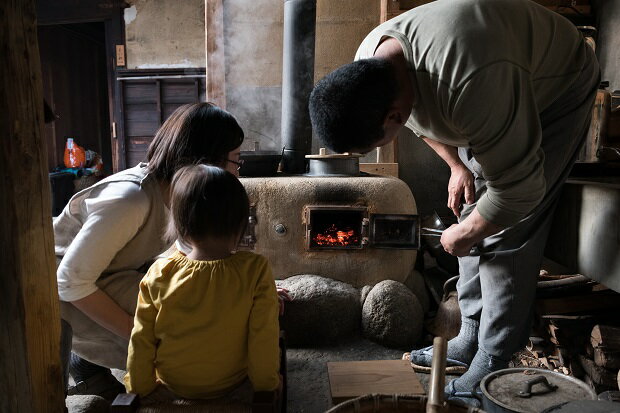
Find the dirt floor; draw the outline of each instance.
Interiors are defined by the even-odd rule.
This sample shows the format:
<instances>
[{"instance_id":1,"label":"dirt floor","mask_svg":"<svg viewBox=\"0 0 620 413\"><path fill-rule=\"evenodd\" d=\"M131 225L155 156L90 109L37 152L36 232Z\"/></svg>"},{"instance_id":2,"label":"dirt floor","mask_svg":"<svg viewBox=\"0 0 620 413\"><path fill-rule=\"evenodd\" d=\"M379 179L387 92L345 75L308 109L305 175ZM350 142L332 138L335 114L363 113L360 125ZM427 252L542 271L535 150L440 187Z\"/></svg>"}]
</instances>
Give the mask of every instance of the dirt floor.
<instances>
[{"instance_id":1,"label":"dirt floor","mask_svg":"<svg viewBox=\"0 0 620 413\"><path fill-rule=\"evenodd\" d=\"M362 338L355 338L336 346L308 349L287 349L287 374L288 394L287 413L316 413L323 412L332 407L327 370L327 362L334 361L375 360L383 360L400 359L404 351L386 348ZM427 391L429 375L417 373L418 377ZM452 377L448 376L445 381L449 381Z\"/></svg>"},{"instance_id":2,"label":"dirt floor","mask_svg":"<svg viewBox=\"0 0 620 413\"><path fill-rule=\"evenodd\" d=\"M316 348L287 348L287 386L288 392L287 413L317 413L324 412L332 407L327 369L327 362L334 361L379 360L392 360L401 358L403 350L386 348L363 338L356 337L335 346ZM96 413L106 410L101 408L93 409L81 404L77 396L71 396L72 402L68 403L69 413ZM429 375L417 373L418 377L427 392ZM124 374L120 371L113 370L118 379ZM449 381L452 377L448 376L445 381Z\"/></svg>"}]
</instances>

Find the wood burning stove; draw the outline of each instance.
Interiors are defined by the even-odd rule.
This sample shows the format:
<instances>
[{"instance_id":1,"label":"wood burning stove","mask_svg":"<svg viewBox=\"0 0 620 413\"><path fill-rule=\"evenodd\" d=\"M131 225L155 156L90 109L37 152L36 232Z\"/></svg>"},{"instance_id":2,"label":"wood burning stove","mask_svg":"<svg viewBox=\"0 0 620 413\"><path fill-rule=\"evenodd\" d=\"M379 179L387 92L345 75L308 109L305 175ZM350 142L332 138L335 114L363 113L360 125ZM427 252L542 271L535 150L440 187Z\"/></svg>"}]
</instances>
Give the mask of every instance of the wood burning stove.
<instances>
[{"instance_id":1,"label":"wood burning stove","mask_svg":"<svg viewBox=\"0 0 620 413\"><path fill-rule=\"evenodd\" d=\"M275 277L281 279L300 274L314 274L346 282L357 287L374 284L383 280L390 279L403 282L412 270L415 263L419 239L416 203L407 184L397 178L371 175L330 177L296 175L292 176L249 178L241 178L252 205L250 223L243 241L244 247L267 257L271 263Z\"/></svg>"}]
</instances>

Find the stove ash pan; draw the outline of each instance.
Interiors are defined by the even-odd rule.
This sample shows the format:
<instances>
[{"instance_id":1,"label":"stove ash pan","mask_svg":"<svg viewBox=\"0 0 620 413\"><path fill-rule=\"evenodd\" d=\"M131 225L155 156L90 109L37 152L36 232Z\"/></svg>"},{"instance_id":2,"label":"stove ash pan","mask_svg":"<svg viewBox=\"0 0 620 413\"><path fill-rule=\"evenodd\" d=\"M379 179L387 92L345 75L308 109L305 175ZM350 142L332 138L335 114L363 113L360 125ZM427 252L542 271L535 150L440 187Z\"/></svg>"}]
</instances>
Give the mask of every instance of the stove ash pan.
<instances>
[{"instance_id":1,"label":"stove ash pan","mask_svg":"<svg viewBox=\"0 0 620 413\"><path fill-rule=\"evenodd\" d=\"M415 264L419 239L415 225L416 204L408 186L397 178L378 176L348 177L320 177L295 176L267 178L241 178L252 204L250 223L245 238L245 248L267 257L270 261L276 279L282 279L299 274L314 274L346 282L357 287L369 285L388 279L404 282Z\"/></svg>"}]
</instances>

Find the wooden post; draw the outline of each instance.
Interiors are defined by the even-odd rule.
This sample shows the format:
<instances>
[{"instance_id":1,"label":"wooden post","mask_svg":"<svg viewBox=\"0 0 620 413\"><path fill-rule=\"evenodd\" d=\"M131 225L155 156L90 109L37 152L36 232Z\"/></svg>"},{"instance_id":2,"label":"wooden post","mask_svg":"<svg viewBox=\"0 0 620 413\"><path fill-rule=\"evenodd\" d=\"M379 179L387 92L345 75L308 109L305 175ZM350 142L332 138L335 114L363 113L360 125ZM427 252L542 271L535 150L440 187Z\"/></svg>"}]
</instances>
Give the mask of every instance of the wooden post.
<instances>
[{"instance_id":1,"label":"wooden post","mask_svg":"<svg viewBox=\"0 0 620 413\"><path fill-rule=\"evenodd\" d=\"M205 34L206 56L206 88L207 100L214 103L222 108L226 107L225 66L224 20L224 9L223 0L205 0Z\"/></svg>"},{"instance_id":2,"label":"wooden post","mask_svg":"<svg viewBox=\"0 0 620 413\"><path fill-rule=\"evenodd\" d=\"M60 361L60 321L55 270L49 180L46 168L46 150L42 132L43 98L36 23L35 0L5 0L0 3L0 14L4 22L0 26L0 49L3 55L0 67L0 133L2 145L0 149L0 377L0 412L61 412L65 409L62 373Z\"/></svg>"},{"instance_id":3,"label":"wooden post","mask_svg":"<svg viewBox=\"0 0 620 413\"><path fill-rule=\"evenodd\" d=\"M398 162L398 144L397 142L398 138L395 138L393 141L381 147L377 148L377 163L384 163L386 164ZM402 13L399 0L380 0L380 23L383 23L392 18L397 16Z\"/></svg>"}]
</instances>

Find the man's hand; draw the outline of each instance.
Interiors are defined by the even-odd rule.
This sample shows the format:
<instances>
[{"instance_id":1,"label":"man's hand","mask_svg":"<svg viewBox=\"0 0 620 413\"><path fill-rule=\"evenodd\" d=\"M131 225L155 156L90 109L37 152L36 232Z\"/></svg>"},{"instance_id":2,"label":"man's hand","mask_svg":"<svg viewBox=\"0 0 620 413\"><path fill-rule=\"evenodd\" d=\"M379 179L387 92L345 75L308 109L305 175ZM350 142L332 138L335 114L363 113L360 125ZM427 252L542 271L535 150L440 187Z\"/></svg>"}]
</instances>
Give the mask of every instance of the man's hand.
<instances>
[{"instance_id":1,"label":"man's hand","mask_svg":"<svg viewBox=\"0 0 620 413\"><path fill-rule=\"evenodd\" d=\"M475 201L474 192L474 181L472 173L461 163L452 166L450 179L448 185L448 202L447 206L451 209L456 217L460 217L461 200L464 194L465 203L471 204Z\"/></svg>"},{"instance_id":2,"label":"man's hand","mask_svg":"<svg viewBox=\"0 0 620 413\"><path fill-rule=\"evenodd\" d=\"M481 216L476 207L468 217L459 224L455 224L444 231L441 237L441 243L445 251L453 255L461 257L469 255L472 247L487 237L500 232L503 228L486 220Z\"/></svg>"},{"instance_id":3,"label":"man's hand","mask_svg":"<svg viewBox=\"0 0 620 413\"><path fill-rule=\"evenodd\" d=\"M460 225L454 224L443 232L441 239L441 243L445 251L454 256L460 257L469 255L471 249L475 244L475 243L463 236Z\"/></svg>"}]
</instances>

